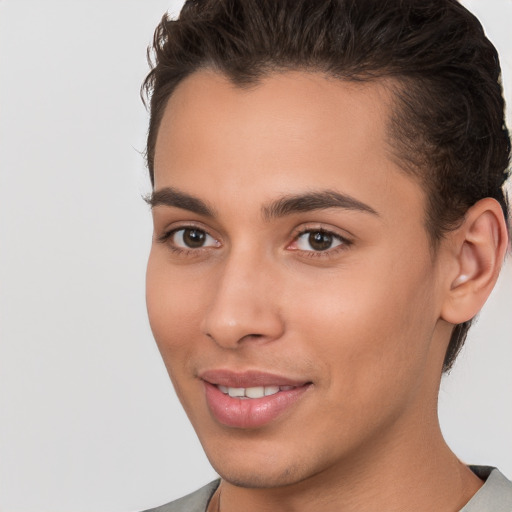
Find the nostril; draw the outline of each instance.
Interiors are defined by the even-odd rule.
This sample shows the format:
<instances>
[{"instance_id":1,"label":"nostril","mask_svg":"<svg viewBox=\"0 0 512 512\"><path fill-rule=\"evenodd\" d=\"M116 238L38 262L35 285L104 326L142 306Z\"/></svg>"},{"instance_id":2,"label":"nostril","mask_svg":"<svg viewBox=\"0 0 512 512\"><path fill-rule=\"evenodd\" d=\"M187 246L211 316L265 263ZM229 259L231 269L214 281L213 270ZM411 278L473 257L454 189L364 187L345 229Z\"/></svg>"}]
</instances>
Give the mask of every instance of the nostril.
<instances>
[{"instance_id":1,"label":"nostril","mask_svg":"<svg viewBox=\"0 0 512 512\"><path fill-rule=\"evenodd\" d=\"M237 346L245 341L253 341L260 340L265 338L265 334L259 334L253 333L255 334L247 334L237 338L236 336L232 338L232 342ZM216 343L220 345L225 345L225 337L220 334L216 337L214 334L207 332L206 336Z\"/></svg>"},{"instance_id":2,"label":"nostril","mask_svg":"<svg viewBox=\"0 0 512 512\"><path fill-rule=\"evenodd\" d=\"M284 322L280 315L279 310L263 293L239 296L235 294L236 286L229 286L225 283L217 292L201 323L201 331L218 345L227 348L237 348L240 343L269 341L274 340L282 336L284 329Z\"/></svg>"}]
</instances>

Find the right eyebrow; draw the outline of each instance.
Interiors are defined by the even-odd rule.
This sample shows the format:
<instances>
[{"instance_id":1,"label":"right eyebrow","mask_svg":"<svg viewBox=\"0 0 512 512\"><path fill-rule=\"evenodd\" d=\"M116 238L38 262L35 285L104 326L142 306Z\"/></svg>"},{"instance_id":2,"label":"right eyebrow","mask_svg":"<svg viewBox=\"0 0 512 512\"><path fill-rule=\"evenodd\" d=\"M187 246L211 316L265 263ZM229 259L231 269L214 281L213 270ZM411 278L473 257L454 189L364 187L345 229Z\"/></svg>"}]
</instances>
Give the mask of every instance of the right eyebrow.
<instances>
[{"instance_id":1,"label":"right eyebrow","mask_svg":"<svg viewBox=\"0 0 512 512\"><path fill-rule=\"evenodd\" d=\"M363 212L378 216L380 215L370 206L348 195L332 190L321 190L302 194L285 196L267 205L262 209L264 218L269 220L300 212L308 212L333 208L340 208L348 210Z\"/></svg>"},{"instance_id":2,"label":"right eyebrow","mask_svg":"<svg viewBox=\"0 0 512 512\"><path fill-rule=\"evenodd\" d=\"M214 209L209 206L204 202L202 200L171 187L166 187L153 192L144 199L152 208L159 206L167 206L174 207L186 210L208 217L215 217Z\"/></svg>"}]
</instances>

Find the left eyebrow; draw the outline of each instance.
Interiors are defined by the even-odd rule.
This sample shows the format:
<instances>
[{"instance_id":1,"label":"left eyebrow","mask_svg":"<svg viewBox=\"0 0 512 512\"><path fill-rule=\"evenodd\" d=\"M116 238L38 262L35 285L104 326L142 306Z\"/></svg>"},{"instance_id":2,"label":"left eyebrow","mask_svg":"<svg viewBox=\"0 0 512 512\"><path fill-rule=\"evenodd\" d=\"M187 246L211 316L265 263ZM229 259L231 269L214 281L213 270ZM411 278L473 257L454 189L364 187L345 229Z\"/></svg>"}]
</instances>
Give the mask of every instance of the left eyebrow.
<instances>
[{"instance_id":1,"label":"left eyebrow","mask_svg":"<svg viewBox=\"0 0 512 512\"><path fill-rule=\"evenodd\" d=\"M186 210L208 217L215 217L215 212L207 203L198 198L172 187L166 187L152 192L152 193L144 199L153 208L160 206L166 206L178 208Z\"/></svg>"},{"instance_id":2,"label":"left eyebrow","mask_svg":"<svg viewBox=\"0 0 512 512\"><path fill-rule=\"evenodd\" d=\"M379 216L379 214L370 206L348 195L330 190L324 190L322 191L296 195L288 195L270 203L262 208L262 213L265 220L270 220L282 217L296 213L327 209L332 208L341 208L347 210L357 211Z\"/></svg>"}]
</instances>

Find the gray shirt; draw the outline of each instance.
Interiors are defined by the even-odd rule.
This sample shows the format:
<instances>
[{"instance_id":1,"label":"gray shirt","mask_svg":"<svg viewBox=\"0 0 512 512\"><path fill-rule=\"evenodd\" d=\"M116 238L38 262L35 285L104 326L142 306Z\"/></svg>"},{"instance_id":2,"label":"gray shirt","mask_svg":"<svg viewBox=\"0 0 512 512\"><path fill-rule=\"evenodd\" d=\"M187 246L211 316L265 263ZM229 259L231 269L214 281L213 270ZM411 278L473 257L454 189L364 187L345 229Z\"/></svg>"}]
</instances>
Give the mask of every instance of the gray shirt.
<instances>
[{"instance_id":1,"label":"gray shirt","mask_svg":"<svg viewBox=\"0 0 512 512\"><path fill-rule=\"evenodd\" d=\"M480 489L473 497L463 508L460 512L512 512L512 482L505 478L505 476L495 468L484 466L471 466L472 471L485 481L484 485ZM150 510L144 512L205 512L209 501L220 483L220 480L216 480L188 495L170 503Z\"/></svg>"}]
</instances>

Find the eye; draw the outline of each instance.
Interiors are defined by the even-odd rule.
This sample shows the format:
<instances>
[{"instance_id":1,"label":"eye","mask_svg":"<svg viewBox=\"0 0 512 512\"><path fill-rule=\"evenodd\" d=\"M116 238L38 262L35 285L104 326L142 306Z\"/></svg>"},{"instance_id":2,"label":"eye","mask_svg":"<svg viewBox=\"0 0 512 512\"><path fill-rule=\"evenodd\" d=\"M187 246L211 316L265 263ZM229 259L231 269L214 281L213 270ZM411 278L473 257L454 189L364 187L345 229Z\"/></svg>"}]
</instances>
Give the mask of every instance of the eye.
<instances>
[{"instance_id":1,"label":"eye","mask_svg":"<svg viewBox=\"0 0 512 512\"><path fill-rule=\"evenodd\" d=\"M303 251L325 251L332 249L345 243L348 243L343 238L330 232L322 230L309 230L299 234L294 244L296 249Z\"/></svg>"},{"instance_id":2,"label":"eye","mask_svg":"<svg viewBox=\"0 0 512 512\"><path fill-rule=\"evenodd\" d=\"M197 228L189 227L191 228L183 228L174 230L166 237L175 247L185 249L197 249L205 247L218 247L220 243L205 231Z\"/></svg>"}]
</instances>

